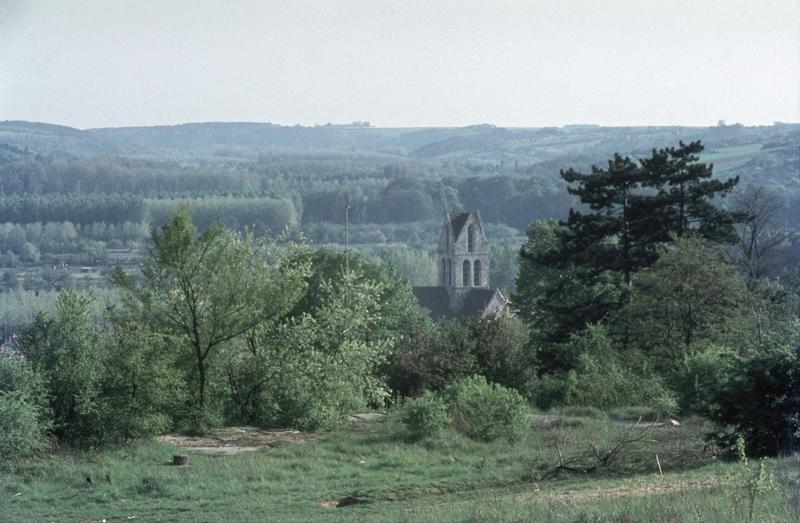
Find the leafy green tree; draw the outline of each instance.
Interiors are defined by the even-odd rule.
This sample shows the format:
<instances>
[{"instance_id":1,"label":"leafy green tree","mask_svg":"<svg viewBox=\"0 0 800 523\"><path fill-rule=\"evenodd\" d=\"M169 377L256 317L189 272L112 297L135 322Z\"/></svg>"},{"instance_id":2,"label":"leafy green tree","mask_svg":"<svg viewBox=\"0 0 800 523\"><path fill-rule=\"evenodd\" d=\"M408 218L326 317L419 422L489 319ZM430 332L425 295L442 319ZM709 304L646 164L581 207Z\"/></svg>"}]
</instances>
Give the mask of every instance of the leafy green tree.
<instances>
[{"instance_id":1,"label":"leafy green tree","mask_svg":"<svg viewBox=\"0 0 800 523\"><path fill-rule=\"evenodd\" d=\"M591 267L570 263L554 266L545 261L559 247L559 237L564 227L553 220L544 220L531 223L527 231L528 241L521 247L516 291L512 299L521 319L531 325L549 346L568 340L571 334L583 330L588 325L604 320L608 314L621 300L622 290L619 276L610 271L598 271ZM540 353L540 370L545 371L562 368L556 347L552 347L552 354Z\"/></svg>"},{"instance_id":2,"label":"leafy green tree","mask_svg":"<svg viewBox=\"0 0 800 523\"><path fill-rule=\"evenodd\" d=\"M237 350L228 359L227 370L239 419L264 426L295 427L308 430L329 429L339 425L347 414L371 404L382 404L388 392L378 370L391 352L392 338L377 339L369 334L379 323L380 296L382 289L380 284L346 273L336 285L320 280L314 307L271 326L266 324L259 327L249 341L247 351ZM347 286L348 293L341 292L341 285Z\"/></svg>"},{"instance_id":3,"label":"leafy green tree","mask_svg":"<svg viewBox=\"0 0 800 523\"><path fill-rule=\"evenodd\" d=\"M92 310L89 298L73 291L64 291L59 295L54 316L38 315L32 324L22 331L19 341L20 349L37 373L45 378L53 420L53 432L61 441L78 446L90 445L101 441L103 436L102 414L104 406L101 393L104 376L103 357L103 333L90 318Z\"/></svg>"},{"instance_id":4,"label":"leafy green tree","mask_svg":"<svg viewBox=\"0 0 800 523\"><path fill-rule=\"evenodd\" d=\"M424 286L435 285L437 280L436 257L429 252L418 249L412 249L404 246L396 248L385 248L381 249L376 253L379 258L387 264L393 266L399 275L408 279L413 285Z\"/></svg>"},{"instance_id":5,"label":"leafy green tree","mask_svg":"<svg viewBox=\"0 0 800 523\"><path fill-rule=\"evenodd\" d=\"M209 422L211 413L207 411L209 383L215 357L226 344L248 332L265 319L285 297L285 288L295 283L295 279L272 264L252 235L234 233L219 225L212 226L198 236L187 208L180 208L163 228L152 230L152 245L142 271L142 280L139 284L117 269L111 279L123 290L124 302L132 318L138 318L156 332L171 337L179 364L186 370L191 389L192 422L198 429Z\"/></svg>"},{"instance_id":6,"label":"leafy green tree","mask_svg":"<svg viewBox=\"0 0 800 523\"><path fill-rule=\"evenodd\" d=\"M504 294L510 295L515 291L515 287L518 269L518 257L519 249L517 243L512 244L508 242L500 243L493 242L490 247L490 256L491 262L489 280L492 287L503 289Z\"/></svg>"},{"instance_id":7,"label":"leafy green tree","mask_svg":"<svg viewBox=\"0 0 800 523\"><path fill-rule=\"evenodd\" d=\"M739 368L743 367L743 357L734 350L728 347L713 344L702 351L687 356L684 360L680 371L674 380L674 388L679 394L680 406L683 412L698 414L704 416L710 416L719 411L721 407L717 402L720 397L720 391L728 387L727 381L733 377Z\"/></svg>"},{"instance_id":8,"label":"leafy green tree","mask_svg":"<svg viewBox=\"0 0 800 523\"><path fill-rule=\"evenodd\" d=\"M299 253L301 264L304 260L310 264L310 269L303 294L289 315L297 315L317 309L323 305L328 296L331 287L347 299L350 289L344 282L368 282L376 286L380 293L377 297L377 317L373 329L365 334L366 339L383 339L391 337L399 338L415 320L416 315L414 307L416 303L408 280L400 277L392 265L371 260L356 252L343 253L323 248L312 252L306 251ZM349 268L350 276L345 277Z\"/></svg>"},{"instance_id":9,"label":"leafy green tree","mask_svg":"<svg viewBox=\"0 0 800 523\"><path fill-rule=\"evenodd\" d=\"M747 294L743 307L748 311L747 318L747 326L749 331L744 339L752 345L762 345L765 339L776 336L789 336L796 327L797 316L796 312L800 303L800 297L791 290L791 281L781 281L764 278L746 280Z\"/></svg>"},{"instance_id":10,"label":"leafy green tree","mask_svg":"<svg viewBox=\"0 0 800 523\"><path fill-rule=\"evenodd\" d=\"M4 271L2 278L2 284L6 289L11 290L17 286L17 278L15 274L11 271Z\"/></svg>"},{"instance_id":11,"label":"leafy green tree","mask_svg":"<svg viewBox=\"0 0 800 523\"><path fill-rule=\"evenodd\" d=\"M654 358L658 369L670 372L686 356L712 343L723 344L727 341L740 345L749 338L750 319L745 308L748 297L745 285L735 268L724 261L719 251L707 248L702 238L678 238L673 249L663 251L657 262L650 268L640 272L634 280L630 303L614 315L615 330L630 332L631 346Z\"/></svg>"},{"instance_id":12,"label":"leafy green tree","mask_svg":"<svg viewBox=\"0 0 800 523\"><path fill-rule=\"evenodd\" d=\"M432 197L426 190L424 183L420 180L409 177L403 177L389 183L385 188L380 196L380 215L383 222L412 222L421 219L432 218L437 215Z\"/></svg>"}]
</instances>

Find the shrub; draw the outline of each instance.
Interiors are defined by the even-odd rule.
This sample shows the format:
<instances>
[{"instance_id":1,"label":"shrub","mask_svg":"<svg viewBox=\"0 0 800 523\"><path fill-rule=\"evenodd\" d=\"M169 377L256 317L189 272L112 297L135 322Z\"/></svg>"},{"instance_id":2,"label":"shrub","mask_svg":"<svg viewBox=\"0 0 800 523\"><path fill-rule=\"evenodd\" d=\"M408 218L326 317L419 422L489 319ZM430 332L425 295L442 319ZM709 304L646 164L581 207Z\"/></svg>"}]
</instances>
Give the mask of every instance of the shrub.
<instances>
[{"instance_id":1,"label":"shrub","mask_svg":"<svg viewBox=\"0 0 800 523\"><path fill-rule=\"evenodd\" d=\"M556 405L581 406L590 406L605 410L617 407L639 405L654 409L662 416L673 415L678 410L676 395L669 390L660 378L649 373L636 370L620 362L605 328L601 326L590 326L585 331L573 335L568 342L562 345L565 351L574 355L574 369L540 377L534 382L533 395L539 408L549 408Z\"/></svg>"},{"instance_id":2,"label":"shrub","mask_svg":"<svg viewBox=\"0 0 800 523\"><path fill-rule=\"evenodd\" d=\"M479 372L478 364L475 354L476 341L471 330L461 322L456 320L437 322L426 319L421 319L410 327L399 341L387 367L386 372L390 389L403 396L412 396L420 394L425 390L442 390L459 380Z\"/></svg>"},{"instance_id":3,"label":"shrub","mask_svg":"<svg viewBox=\"0 0 800 523\"><path fill-rule=\"evenodd\" d=\"M133 439L144 438L163 433L172 426L171 412L179 411L178 405L186 404L187 395L183 381L175 372L174 354L165 348L168 340L139 323L132 322L117 325L113 335L108 337L105 358L106 375L102 385L102 395L105 400L103 414L105 429L104 439L127 442Z\"/></svg>"},{"instance_id":4,"label":"shrub","mask_svg":"<svg viewBox=\"0 0 800 523\"><path fill-rule=\"evenodd\" d=\"M773 455L783 452L790 452L800 447L796 415L800 410L800 340L768 340L761 351L744 360L742 364L732 367L730 375L721 383L709 403L708 416L723 427L733 428L733 434L741 434L747 443L747 453L757 456ZM728 430L718 436L730 444L735 441Z\"/></svg>"},{"instance_id":5,"label":"shrub","mask_svg":"<svg viewBox=\"0 0 800 523\"><path fill-rule=\"evenodd\" d=\"M0 357L0 462L15 458L24 457L46 446L45 432L48 427L45 392L41 379L24 360L12 357L6 358Z\"/></svg>"},{"instance_id":6,"label":"shrub","mask_svg":"<svg viewBox=\"0 0 800 523\"><path fill-rule=\"evenodd\" d=\"M21 350L36 372L42 375L47 385L49 400L53 415L53 432L62 442L77 446L90 446L102 439L103 427L101 415L104 408L101 387L104 377L102 350L102 331L94 325L90 317L91 305L89 298L74 291L65 291L59 295L56 305L56 314L52 317L41 314L20 335Z\"/></svg>"},{"instance_id":7,"label":"shrub","mask_svg":"<svg viewBox=\"0 0 800 523\"><path fill-rule=\"evenodd\" d=\"M233 345L226 355L225 369L231 391L228 413L231 421L269 427L291 427L306 430L330 430L342 424L350 414L368 406L382 405L388 394L378 372L392 348L392 339L378 338L374 329L379 319L376 310L382 286L366 280L357 280L354 275L345 275L345 293L331 282L322 281L313 311L283 321L278 325L264 325L257 328L245 346Z\"/></svg>"},{"instance_id":8,"label":"shrub","mask_svg":"<svg viewBox=\"0 0 800 523\"><path fill-rule=\"evenodd\" d=\"M554 407L559 405L563 405L571 382L575 380L576 376L574 371L566 372L561 372L546 374L536 377L531 383L527 392L527 396L533 400L538 408L544 410L549 410Z\"/></svg>"},{"instance_id":9,"label":"shrub","mask_svg":"<svg viewBox=\"0 0 800 523\"><path fill-rule=\"evenodd\" d=\"M414 438L423 438L436 435L445 429L450 424L450 420L447 410L447 405L442 397L431 392L427 391L424 395L418 398L408 400L403 406L401 419Z\"/></svg>"},{"instance_id":10,"label":"shrub","mask_svg":"<svg viewBox=\"0 0 800 523\"><path fill-rule=\"evenodd\" d=\"M36 406L27 401L24 395L14 392L0 392L0 458L7 459L23 457L45 446L42 434L42 427L38 410Z\"/></svg>"},{"instance_id":11,"label":"shrub","mask_svg":"<svg viewBox=\"0 0 800 523\"><path fill-rule=\"evenodd\" d=\"M495 384L489 384L483 376L473 376L457 383L447 389L446 395L453 424L456 429L473 439L481 441L492 441L503 437L512 443L523 436L529 424L527 403L517 391Z\"/></svg>"},{"instance_id":12,"label":"shrub","mask_svg":"<svg viewBox=\"0 0 800 523\"><path fill-rule=\"evenodd\" d=\"M680 391L680 405L682 410L706 416L719 409L716 401L721 389L725 387L727 380L733 376L735 369L743 367L743 361L733 350L723 346L710 346L704 350L687 357L682 368L675 376L675 389Z\"/></svg>"},{"instance_id":13,"label":"shrub","mask_svg":"<svg viewBox=\"0 0 800 523\"><path fill-rule=\"evenodd\" d=\"M528 331L524 324L518 318L492 315L481 319L472 321L470 326L476 340L475 353L480 372L490 381L511 388L522 391L531 379L535 368L534 363L535 358L528 342Z\"/></svg>"},{"instance_id":14,"label":"shrub","mask_svg":"<svg viewBox=\"0 0 800 523\"><path fill-rule=\"evenodd\" d=\"M659 377L633 370L613 360L598 361L588 356L584 356L574 384L567 393L566 403L574 405L591 405L605 410L615 407L638 405L654 409L660 417L673 415L678 411L677 400L674 393L670 391Z\"/></svg>"}]
</instances>

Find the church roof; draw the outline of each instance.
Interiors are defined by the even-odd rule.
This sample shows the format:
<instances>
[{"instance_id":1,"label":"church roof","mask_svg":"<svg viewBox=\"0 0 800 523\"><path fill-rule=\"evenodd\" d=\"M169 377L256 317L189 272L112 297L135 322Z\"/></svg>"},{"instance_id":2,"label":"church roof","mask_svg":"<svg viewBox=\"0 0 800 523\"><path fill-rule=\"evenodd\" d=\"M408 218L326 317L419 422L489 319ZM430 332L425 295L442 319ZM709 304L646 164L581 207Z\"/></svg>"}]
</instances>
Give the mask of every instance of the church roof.
<instances>
[{"instance_id":1,"label":"church roof","mask_svg":"<svg viewBox=\"0 0 800 523\"><path fill-rule=\"evenodd\" d=\"M458 238L466 223L468 219L472 213L450 213L448 216L452 225L454 233L454 238Z\"/></svg>"},{"instance_id":2,"label":"church roof","mask_svg":"<svg viewBox=\"0 0 800 523\"><path fill-rule=\"evenodd\" d=\"M472 288L465 297L459 315L464 316L481 316L488 312L494 312L487 310L498 291L497 289L479 288Z\"/></svg>"},{"instance_id":3,"label":"church roof","mask_svg":"<svg viewBox=\"0 0 800 523\"><path fill-rule=\"evenodd\" d=\"M450 317L454 315L450 307L450 298L447 288L442 286L413 286L412 291L422 312L432 317Z\"/></svg>"},{"instance_id":4,"label":"church roof","mask_svg":"<svg viewBox=\"0 0 800 523\"><path fill-rule=\"evenodd\" d=\"M471 288L466 291L460 308L455 310L450 307L451 302L449 293L447 288L442 286L430 287L415 286L411 289L416 298L421 311L432 317L448 318L462 316L482 316L488 313L495 312L501 308L505 301L497 289L479 288Z\"/></svg>"}]
</instances>

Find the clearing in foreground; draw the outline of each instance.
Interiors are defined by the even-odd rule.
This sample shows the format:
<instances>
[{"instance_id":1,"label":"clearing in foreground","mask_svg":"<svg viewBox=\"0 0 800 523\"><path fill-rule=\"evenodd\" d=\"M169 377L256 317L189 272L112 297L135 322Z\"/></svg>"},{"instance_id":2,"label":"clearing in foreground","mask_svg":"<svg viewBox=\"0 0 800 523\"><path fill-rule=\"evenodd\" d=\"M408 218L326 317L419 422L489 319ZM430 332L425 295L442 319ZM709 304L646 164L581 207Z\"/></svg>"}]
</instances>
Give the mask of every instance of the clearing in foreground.
<instances>
[{"instance_id":1,"label":"clearing in foreground","mask_svg":"<svg viewBox=\"0 0 800 523\"><path fill-rule=\"evenodd\" d=\"M203 521L207 522L308 521L645 521L800 521L800 456L766 463L765 481L759 485L757 464L721 463L701 437L710 427L698 419L676 427L661 426L632 429L610 421L585 418L564 418L536 423L528 436L520 442L477 443L450 432L432 440L410 442L394 420L357 420L344 430L320 436L286 431L227 429L202 440L176 438L101 452L66 452L18 466L14 471L0 476L0 521ZM556 470L561 458L579 468L633 434L633 430L645 433L590 474ZM189 467L170 466L172 454L188 451ZM235 446L247 447L248 452L231 452Z\"/></svg>"}]
</instances>

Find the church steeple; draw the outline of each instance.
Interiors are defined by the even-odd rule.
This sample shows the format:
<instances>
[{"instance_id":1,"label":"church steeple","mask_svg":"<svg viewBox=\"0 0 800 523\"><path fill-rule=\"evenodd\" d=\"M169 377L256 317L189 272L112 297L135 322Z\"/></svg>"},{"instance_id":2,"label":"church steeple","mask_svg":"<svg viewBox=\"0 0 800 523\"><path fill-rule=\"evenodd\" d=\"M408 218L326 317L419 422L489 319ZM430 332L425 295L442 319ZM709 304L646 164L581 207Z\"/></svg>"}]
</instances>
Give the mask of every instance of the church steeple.
<instances>
[{"instance_id":1,"label":"church steeple","mask_svg":"<svg viewBox=\"0 0 800 523\"><path fill-rule=\"evenodd\" d=\"M474 288L489 288L489 250L478 211L468 213L446 213L441 231L438 251L438 261L439 285L452 289Z\"/></svg>"}]
</instances>

